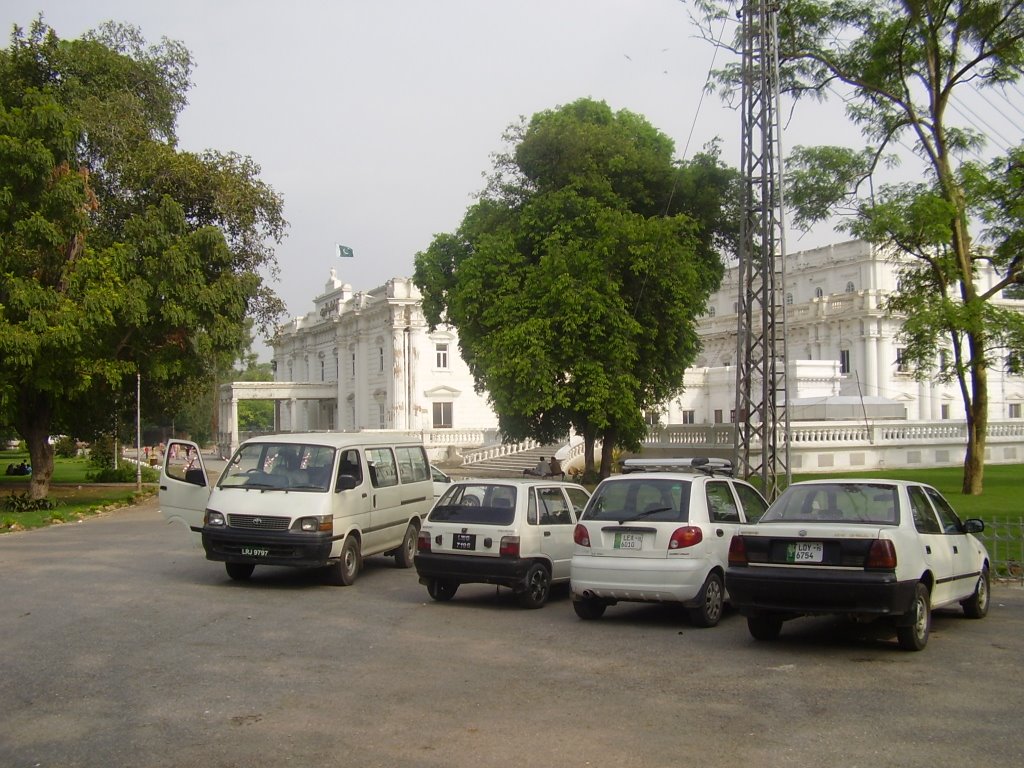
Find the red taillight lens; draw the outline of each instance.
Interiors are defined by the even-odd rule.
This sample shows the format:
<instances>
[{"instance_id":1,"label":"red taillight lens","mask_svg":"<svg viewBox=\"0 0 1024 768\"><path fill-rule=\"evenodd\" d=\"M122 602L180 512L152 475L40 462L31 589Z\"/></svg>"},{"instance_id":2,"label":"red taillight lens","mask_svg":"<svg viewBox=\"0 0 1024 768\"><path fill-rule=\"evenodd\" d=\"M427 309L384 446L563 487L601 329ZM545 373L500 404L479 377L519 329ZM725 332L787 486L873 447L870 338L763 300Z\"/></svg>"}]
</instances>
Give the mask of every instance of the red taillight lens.
<instances>
[{"instance_id":1,"label":"red taillight lens","mask_svg":"<svg viewBox=\"0 0 1024 768\"><path fill-rule=\"evenodd\" d=\"M728 562L730 566L747 566L748 562L745 543L741 536L733 536L730 543L728 558Z\"/></svg>"},{"instance_id":2,"label":"red taillight lens","mask_svg":"<svg viewBox=\"0 0 1024 768\"><path fill-rule=\"evenodd\" d=\"M421 530L418 535L417 542L417 550L421 552L431 552L431 543L429 531L425 531Z\"/></svg>"},{"instance_id":3,"label":"red taillight lens","mask_svg":"<svg viewBox=\"0 0 1024 768\"><path fill-rule=\"evenodd\" d=\"M699 527L691 526L686 526L675 530L672 534L668 546L669 550L673 550L685 548L693 546L701 542L703 538L702 532Z\"/></svg>"},{"instance_id":4,"label":"red taillight lens","mask_svg":"<svg viewBox=\"0 0 1024 768\"><path fill-rule=\"evenodd\" d=\"M518 557L520 553L520 538L517 536L505 536L500 540L499 553L501 557Z\"/></svg>"},{"instance_id":5,"label":"red taillight lens","mask_svg":"<svg viewBox=\"0 0 1024 768\"><path fill-rule=\"evenodd\" d=\"M573 537L575 544L585 547L590 547L589 532L585 526L581 524L577 524L574 529Z\"/></svg>"},{"instance_id":6,"label":"red taillight lens","mask_svg":"<svg viewBox=\"0 0 1024 768\"><path fill-rule=\"evenodd\" d=\"M897 559L895 549L891 540L874 540L870 548L865 566L872 569L895 570L897 563Z\"/></svg>"}]
</instances>

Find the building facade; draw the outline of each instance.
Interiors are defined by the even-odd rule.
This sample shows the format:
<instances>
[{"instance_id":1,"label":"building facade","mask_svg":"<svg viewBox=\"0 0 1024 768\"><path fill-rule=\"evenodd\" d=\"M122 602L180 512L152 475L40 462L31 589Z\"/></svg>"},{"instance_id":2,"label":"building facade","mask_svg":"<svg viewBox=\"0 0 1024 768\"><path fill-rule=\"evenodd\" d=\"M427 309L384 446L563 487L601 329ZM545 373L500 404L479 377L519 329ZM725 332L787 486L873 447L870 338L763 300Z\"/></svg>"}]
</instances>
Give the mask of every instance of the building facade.
<instances>
[{"instance_id":1,"label":"building facade","mask_svg":"<svg viewBox=\"0 0 1024 768\"><path fill-rule=\"evenodd\" d=\"M903 347L899 338L903 319L886 313L885 302L898 285L898 266L879 249L858 240L788 255L785 264L785 293L788 387L790 418L796 421L854 419L903 419L925 422L966 419L964 404L956 381L942 382L938 372L952 363L951 353L944 351L935 359L935 370L921 381L903 359ZM666 406L660 421L670 424L721 424L734 422L738 284L737 267L728 268L719 290L710 297L699 331L704 348L684 380L685 392ZM1000 363L989 371L990 420L1021 419L1024 406L1024 376L1010 371L1007 350L996 351L992 357ZM992 286L997 276L990 269L977 276L983 291ZM1003 304L1024 310L1024 300L998 299Z\"/></svg>"},{"instance_id":2,"label":"building facade","mask_svg":"<svg viewBox=\"0 0 1024 768\"><path fill-rule=\"evenodd\" d=\"M221 451L227 453L238 444L237 401L244 398L275 400L276 428L283 431L395 429L422 432L434 459L453 449L467 456L471 450L500 442L495 415L485 395L475 392L472 375L459 353L457 332L451 328L430 329L422 312L421 295L410 278L393 278L374 290L355 292L332 271L311 312L281 326L272 347L275 381L227 384L221 394ZM846 422L870 430L882 423L928 424L955 444L958 438L940 422L964 422L964 405L955 381L943 382L935 375L919 381L902 359L900 319L885 312L886 298L897 288L898 270L890 258L863 241L849 242L787 255L785 288L789 416L800 426ZM736 266L727 269L720 289L712 295L698 329L704 346L695 364L685 375L683 392L650 419L681 434L707 429L707 443L732 444L726 433L735 419L735 373L738 287ZM999 364L989 374L990 420L1024 427L1024 377ZM996 275L984 272L978 277L983 287L992 285ZM935 360L937 368L949 364L944 352ZM1024 301L1001 299L1004 303L1024 309ZM679 438L696 446L693 436ZM1011 441L1020 442L1015 426Z\"/></svg>"},{"instance_id":3,"label":"building facade","mask_svg":"<svg viewBox=\"0 0 1024 768\"><path fill-rule=\"evenodd\" d=\"M274 346L273 366L276 381L312 384L331 388L331 397L282 402L277 424L285 431L384 429L418 430L471 428L494 429L498 423L485 395L475 392L471 373L459 354L457 334L444 326L431 330L422 312L421 295L410 278L394 278L372 291L353 292L351 286L340 281L333 270L323 293L314 299L315 310L280 327Z\"/></svg>"}]
</instances>

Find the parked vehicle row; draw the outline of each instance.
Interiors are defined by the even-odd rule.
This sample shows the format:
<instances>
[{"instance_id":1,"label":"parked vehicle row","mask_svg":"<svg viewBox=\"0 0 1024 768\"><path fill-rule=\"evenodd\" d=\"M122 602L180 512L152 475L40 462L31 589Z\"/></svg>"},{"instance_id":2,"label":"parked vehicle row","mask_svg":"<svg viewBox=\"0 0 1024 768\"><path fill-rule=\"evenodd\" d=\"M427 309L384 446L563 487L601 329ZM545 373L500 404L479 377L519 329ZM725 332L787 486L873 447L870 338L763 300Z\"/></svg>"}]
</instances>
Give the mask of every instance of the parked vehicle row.
<instances>
[{"instance_id":1,"label":"parked vehicle row","mask_svg":"<svg viewBox=\"0 0 1024 768\"><path fill-rule=\"evenodd\" d=\"M428 464L422 445L397 441L387 434L319 434L266 436L242 444L215 486L211 487L196 444L178 440L169 446L161 477L161 507L167 519L185 522L204 548L208 559L223 562L231 579L248 579L256 565L326 566L333 582L347 586L353 582L366 555L393 555L399 567L413 567L434 601L451 601L462 583L483 583L511 589L525 608L541 608L554 585L569 584L573 609L582 620L595 620L621 601L677 604L697 627L715 627L728 600L746 617L751 635L760 641L777 639L785 621L804 615L838 614L858 620L891 620L902 648L921 651L929 640L931 609L960 604L968 617L985 617L989 602L989 557L976 534L985 526L979 519L962 522L936 489L914 482L881 480L823 480L792 484L770 507L753 485L733 477L729 463L705 459L629 460L620 475L602 480L592 495L581 485L547 478L453 480Z\"/></svg>"}]
</instances>

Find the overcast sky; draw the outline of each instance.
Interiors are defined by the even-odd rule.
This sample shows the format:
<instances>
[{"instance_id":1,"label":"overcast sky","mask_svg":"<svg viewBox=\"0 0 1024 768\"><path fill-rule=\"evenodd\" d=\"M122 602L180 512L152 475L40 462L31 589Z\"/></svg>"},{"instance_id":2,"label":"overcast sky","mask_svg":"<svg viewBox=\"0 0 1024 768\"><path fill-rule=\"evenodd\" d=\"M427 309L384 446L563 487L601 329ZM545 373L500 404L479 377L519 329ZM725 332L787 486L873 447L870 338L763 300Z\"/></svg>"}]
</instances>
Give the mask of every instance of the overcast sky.
<instances>
[{"instance_id":1,"label":"overcast sky","mask_svg":"<svg viewBox=\"0 0 1024 768\"><path fill-rule=\"evenodd\" d=\"M262 178L284 197L288 236L276 252L283 276L274 286L293 316L308 313L333 268L356 290L370 289L395 276L412 276L414 254L428 246L435 234L454 230L480 187L492 153L503 148L501 133L516 119L588 96L640 114L676 142L677 157L690 157L715 136L723 141L723 162L739 166L739 114L702 92L715 53L712 46L696 37L687 3L669 0L172 0L0 0L0 23L27 27L39 10L61 38L73 38L109 19L136 25L151 43L165 37L182 41L194 56L193 88L179 123L180 144L186 150L214 149L250 155L262 168ZM860 143L837 102L822 106L800 105L784 136L784 144ZM800 250L844 239L825 231L788 243L789 250ZM354 259L336 258L335 243L352 247Z\"/></svg>"}]
</instances>

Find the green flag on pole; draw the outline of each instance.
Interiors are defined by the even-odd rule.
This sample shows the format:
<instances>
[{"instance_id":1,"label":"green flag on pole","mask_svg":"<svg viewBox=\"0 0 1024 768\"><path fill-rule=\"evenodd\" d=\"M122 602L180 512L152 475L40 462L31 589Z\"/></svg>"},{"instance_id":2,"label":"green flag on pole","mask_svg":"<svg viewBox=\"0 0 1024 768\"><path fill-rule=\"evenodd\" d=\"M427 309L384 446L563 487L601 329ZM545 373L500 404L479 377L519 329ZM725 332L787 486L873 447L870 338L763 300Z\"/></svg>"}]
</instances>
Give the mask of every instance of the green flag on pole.
<instances>
[{"instance_id":1,"label":"green flag on pole","mask_svg":"<svg viewBox=\"0 0 1024 768\"><path fill-rule=\"evenodd\" d=\"M343 258L350 257L354 257L353 249L347 246L336 244L337 256Z\"/></svg>"}]
</instances>

